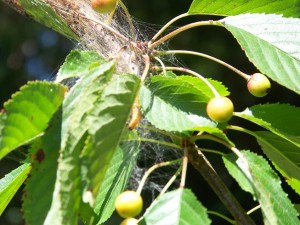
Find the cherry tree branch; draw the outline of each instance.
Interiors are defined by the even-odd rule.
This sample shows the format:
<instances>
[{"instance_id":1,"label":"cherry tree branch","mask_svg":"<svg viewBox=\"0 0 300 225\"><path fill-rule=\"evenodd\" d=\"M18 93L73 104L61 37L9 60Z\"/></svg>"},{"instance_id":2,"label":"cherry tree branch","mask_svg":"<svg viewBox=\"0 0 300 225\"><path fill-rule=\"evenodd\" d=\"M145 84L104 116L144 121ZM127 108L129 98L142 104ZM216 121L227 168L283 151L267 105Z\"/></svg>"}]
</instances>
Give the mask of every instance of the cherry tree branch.
<instances>
[{"instance_id":1,"label":"cherry tree branch","mask_svg":"<svg viewBox=\"0 0 300 225\"><path fill-rule=\"evenodd\" d=\"M38 16L33 15L29 12L33 10L44 12L45 6L50 8L68 28L73 33L71 37L79 37L74 39L80 43L83 48L96 51L102 56L106 58L113 57L125 46L127 47L122 56L118 62L117 69L120 72L125 73L130 72L140 74L143 68L142 64L142 54L136 46L134 42L132 42L128 33L128 27L121 26L119 25L118 10L123 10L118 7L116 14L110 22L108 19L108 14L100 14L93 10L90 4L90 0L38 0L28 1L30 5L28 7L21 4L19 0L1 0L6 4L21 14L41 23L46 26L51 27L52 23L56 19L46 18L38 18ZM56 28L53 28L57 31L70 38L64 31ZM40 15L47 16L46 14L42 14L36 13Z\"/></svg>"},{"instance_id":2,"label":"cherry tree branch","mask_svg":"<svg viewBox=\"0 0 300 225\"><path fill-rule=\"evenodd\" d=\"M246 212L239 203L218 175L209 162L199 149L191 148L189 150L189 161L197 171L201 174L211 187L222 202L229 211L234 218L236 222L236 224L241 225L255 225L252 219L248 216Z\"/></svg>"}]
</instances>

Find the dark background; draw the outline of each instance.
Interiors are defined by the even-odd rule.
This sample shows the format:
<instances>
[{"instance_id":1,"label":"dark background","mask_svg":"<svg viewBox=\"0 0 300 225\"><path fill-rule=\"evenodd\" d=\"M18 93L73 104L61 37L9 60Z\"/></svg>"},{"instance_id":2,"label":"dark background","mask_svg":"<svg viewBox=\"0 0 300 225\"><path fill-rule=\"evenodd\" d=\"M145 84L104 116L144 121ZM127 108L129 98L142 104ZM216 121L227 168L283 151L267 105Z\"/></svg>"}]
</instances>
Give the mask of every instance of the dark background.
<instances>
[{"instance_id":1,"label":"dark background","mask_svg":"<svg viewBox=\"0 0 300 225\"><path fill-rule=\"evenodd\" d=\"M43 79L52 80L55 76L57 70L70 50L76 47L76 43L70 41L51 30L18 14L4 4L0 2L0 109L6 100L24 84L29 80ZM225 61L245 72L251 74L257 71L254 66L250 64L244 53L230 34L224 28L216 27L200 27L180 34L169 42L167 48L193 50L209 54ZM240 111L251 105L268 102L286 102L300 106L299 97L292 92L272 82L272 89L268 96L261 98L255 98L248 93L245 80L235 74L231 71L213 62L197 57L181 56L177 64L183 65L209 77L222 81L229 89L231 93L231 98L235 105L235 111ZM157 0L150 1L128 0L127 5L135 21L140 24L139 32L143 33L145 40L153 35L161 26L172 18L187 11L191 1L185 1ZM223 206L199 174L189 167L187 187L191 188L201 202L210 210L220 211L228 215ZM229 176L225 170L219 156L208 154L218 172L246 209L248 210L255 206L250 195L241 191L238 186ZM9 206L0 218L0 225L18 225L23 224L20 209L21 190L13 199ZM248 136L239 133L237 139L235 131L229 134L231 139L237 143L237 147L241 149L250 149L262 154L254 139ZM8 159L0 161L0 178L18 166L17 162ZM215 19L219 17L195 16L180 20L175 24L177 26L203 19ZM299 199L290 188L285 185L283 186L295 203L300 203ZM227 224L224 220L220 220L211 215L214 224ZM260 213L256 212L252 215L257 221L261 220ZM243 123L235 119L231 123ZM224 151L220 146L214 146Z\"/></svg>"}]
</instances>

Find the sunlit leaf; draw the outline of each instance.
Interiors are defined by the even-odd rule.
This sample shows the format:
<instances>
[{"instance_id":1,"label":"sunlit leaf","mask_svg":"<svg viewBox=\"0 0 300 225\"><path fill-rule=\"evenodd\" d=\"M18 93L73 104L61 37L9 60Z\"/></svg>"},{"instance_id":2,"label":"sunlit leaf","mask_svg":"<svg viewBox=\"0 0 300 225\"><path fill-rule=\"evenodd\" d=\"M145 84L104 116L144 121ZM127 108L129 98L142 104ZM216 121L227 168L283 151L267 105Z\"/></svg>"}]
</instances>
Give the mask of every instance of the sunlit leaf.
<instances>
[{"instance_id":1,"label":"sunlit leaf","mask_svg":"<svg viewBox=\"0 0 300 225\"><path fill-rule=\"evenodd\" d=\"M236 15L244 13L271 13L282 14L287 17L289 16L294 17L300 17L300 5L298 0L250 0L252 1L246 0L212 0L194 0L192 3L188 12L191 14L210 14L223 16Z\"/></svg>"},{"instance_id":2,"label":"sunlit leaf","mask_svg":"<svg viewBox=\"0 0 300 225\"><path fill-rule=\"evenodd\" d=\"M202 205L196 198L194 194L188 189L179 189L174 191L167 193L158 198L147 210L144 216L141 224L154 225L159 225L192 224L197 224L206 225L211 224L211 222L207 215L207 211Z\"/></svg>"},{"instance_id":3,"label":"sunlit leaf","mask_svg":"<svg viewBox=\"0 0 300 225\"><path fill-rule=\"evenodd\" d=\"M200 79L194 77L186 76L169 77L163 76L154 76L147 84L142 87L140 95L143 114L155 127L169 131L177 131L181 132L187 130L201 130L201 128L209 127L214 128L218 125L209 119L206 113L206 104L214 95L208 85ZM229 94L225 87L221 84L217 82L211 81L211 84L224 96Z\"/></svg>"},{"instance_id":4,"label":"sunlit leaf","mask_svg":"<svg viewBox=\"0 0 300 225\"><path fill-rule=\"evenodd\" d=\"M99 54L93 51L83 51L73 50L67 57L64 63L60 68L57 74L56 81L56 82L60 82L65 79L69 78L76 77L84 76L89 71L91 66L97 63L100 64L106 62L103 58L99 56Z\"/></svg>"},{"instance_id":5,"label":"sunlit leaf","mask_svg":"<svg viewBox=\"0 0 300 225\"><path fill-rule=\"evenodd\" d=\"M51 28L60 33L71 39L78 40L80 40L79 39L63 20L58 16L56 14L46 2L47 1L39 0L19 0L20 3L23 7L28 15L31 15L34 19L35 20L50 28Z\"/></svg>"},{"instance_id":6,"label":"sunlit leaf","mask_svg":"<svg viewBox=\"0 0 300 225\"><path fill-rule=\"evenodd\" d=\"M247 14L243 15L233 16L220 20L223 24L234 36L245 51L247 56L250 60L261 72L265 74L273 80L293 91L300 94L300 81L298 78L300 71L300 47L299 43L300 37L300 19L292 18L284 18L279 15L251 14Z\"/></svg>"},{"instance_id":7,"label":"sunlit leaf","mask_svg":"<svg viewBox=\"0 0 300 225\"><path fill-rule=\"evenodd\" d=\"M99 190L103 185L104 178L107 176L107 170L110 168L115 152L123 134L123 131L128 129L126 123L130 115L131 108L134 102L135 98L140 86L140 80L136 75L126 74L122 75L114 75L110 82L105 87L100 97L97 99L93 108L90 112L84 119L89 124L88 131L90 139L81 155L81 167L84 172L82 175L84 184L83 184L85 191L92 191L95 197Z\"/></svg>"},{"instance_id":8,"label":"sunlit leaf","mask_svg":"<svg viewBox=\"0 0 300 225\"><path fill-rule=\"evenodd\" d=\"M30 171L31 167L30 163L25 163L12 171L9 173L5 175L5 177L0 180L0 216L11 200L20 187L23 183L27 177Z\"/></svg>"},{"instance_id":9,"label":"sunlit leaf","mask_svg":"<svg viewBox=\"0 0 300 225\"><path fill-rule=\"evenodd\" d=\"M114 62L109 62L95 68L80 79L78 81L72 88L64 100L62 110L63 111L62 118L61 145L60 147L61 151L59 158L58 171L56 175L56 179L54 191L52 199L53 199L51 207L47 215L44 225L62 224L67 225L77 224L78 211L80 203L81 194L80 193L80 154L84 146L87 135L87 130L89 129L89 125L84 118L93 108L95 103L105 88L107 84L111 79L114 68Z\"/></svg>"},{"instance_id":10,"label":"sunlit leaf","mask_svg":"<svg viewBox=\"0 0 300 225\"><path fill-rule=\"evenodd\" d=\"M250 192L253 196L260 204L264 219L265 224L272 225L282 225L291 224L295 225L300 224L298 217L297 219L298 214L286 193L282 190L280 178L278 176L272 169L266 160L262 157L248 151L242 151L244 158L237 159L236 155L231 154L223 158L225 162L226 167L231 175L233 176L244 190Z\"/></svg>"},{"instance_id":11,"label":"sunlit leaf","mask_svg":"<svg viewBox=\"0 0 300 225\"><path fill-rule=\"evenodd\" d=\"M22 87L20 91L13 95L12 99L7 102L4 106L4 112L5 116L1 116L1 123L3 127L0 136L0 159L16 148L29 142L41 135L48 125L50 119L62 103L66 89L62 85L45 82L35 81L37 82L30 82L26 85Z\"/></svg>"}]
</instances>

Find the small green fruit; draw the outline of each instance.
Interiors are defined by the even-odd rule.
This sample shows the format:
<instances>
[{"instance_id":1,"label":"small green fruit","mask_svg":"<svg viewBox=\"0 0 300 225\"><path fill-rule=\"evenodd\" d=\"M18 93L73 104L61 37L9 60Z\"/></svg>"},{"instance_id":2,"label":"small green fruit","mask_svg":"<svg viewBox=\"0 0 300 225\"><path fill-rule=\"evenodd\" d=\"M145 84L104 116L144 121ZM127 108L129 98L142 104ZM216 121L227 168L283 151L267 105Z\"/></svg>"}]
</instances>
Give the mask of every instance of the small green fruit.
<instances>
[{"instance_id":1,"label":"small green fruit","mask_svg":"<svg viewBox=\"0 0 300 225\"><path fill-rule=\"evenodd\" d=\"M255 73L248 79L247 83L247 87L250 93L255 96L258 97L263 97L266 95L267 95L270 90L271 86L271 84L268 78L264 75L260 73Z\"/></svg>"},{"instance_id":2,"label":"small green fruit","mask_svg":"<svg viewBox=\"0 0 300 225\"><path fill-rule=\"evenodd\" d=\"M128 218L124 220L123 220L121 224L119 225L138 225L138 220L134 218Z\"/></svg>"},{"instance_id":3,"label":"small green fruit","mask_svg":"<svg viewBox=\"0 0 300 225\"><path fill-rule=\"evenodd\" d=\"M143 205L143 201L140 195L134 191L125 191L118 196L116 200L115 205L116 210L121 217L125 218L129 218L134 217L140 213L142 209Z\"/></svg>"},{"instance_id":4,"label":"small green fruit","mask_svg":"<svg viewBox=\"0 0 300 225\"><path fill-rule=\"evenodd\" d=\"M100 13L107 13L111 12L116 8L117 4L117 0L92 0L91 2L92 8L96 11Z\"/></svg>"},{"instance_id":5,"label":"small green fruit","mask_svg":"<svg viewBox=\"0 0 300 225\"><path fill-rule=\"evenodd\" d=\"M208 116L213 120L217 122L225 122L229 120L232 116L233 115L234 107L232 102L229 98L221 96L211 99L208 103L206 109Z\"/></svg>"}]
</instances>

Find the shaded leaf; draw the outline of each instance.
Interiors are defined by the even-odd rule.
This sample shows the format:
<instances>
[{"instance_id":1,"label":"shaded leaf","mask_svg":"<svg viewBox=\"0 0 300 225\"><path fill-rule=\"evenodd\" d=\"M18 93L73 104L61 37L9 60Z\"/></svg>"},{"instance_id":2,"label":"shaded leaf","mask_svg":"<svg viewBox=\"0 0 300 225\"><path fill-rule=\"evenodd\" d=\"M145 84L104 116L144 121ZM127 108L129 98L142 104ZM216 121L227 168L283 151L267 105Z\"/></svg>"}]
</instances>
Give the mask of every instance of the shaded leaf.
<instances>
[{"instance_id":1,"label":"shaded leaf","mask_svg":"<svg viewBox=\"0 0 300 225\"><path fill-rule=\"evenodd\" d=\"M144 215L142 224L153 225L157 225L196 224L206 225L211 224L211 222L207 215L207 211L202 205L196 198L194 194L188 189L180 189L167 193L163 195L153 202L153 203L147 210Z\"/></svg>"},{"instance_id":2,"label":"shaded leaf","mask_svg":"<svg viewBox=\"0 0 300 225\"><path fill-rule=\"evenodd\" d=\"M1 116L1 123L3 127L0 138L0 159L16 148L29 142L43 133L47 126L49 121L61 104L65 93L65 89L62 85L45 82L35 81L37 82L30 82L21 88L20 91L13 95L12 99L5 103L4 107L5 111L4 116Z\"/></svg>"},{"instance_id":3,"label":"shaded leaf","mask_svg":"<svg viewBox=\"0 0 300 225\"><path fill-rule=\"evenodd\" d=\"M201 80L197 78L188 76L167 77L165 76L153 76L147 84L142 87L140 94L141 104L143 115L157 128L169 131L178 131L180 132L188 130L200 130L203 128L208 127L212 129L218 125L209 119L206 113L206 104L214 95L208 86ZM218 82L211 81L211 84L219 91L221 95L228 95L226 88Z\"/></svg>"},{"instance_id":4,"label":"shaded leaf","mask_svg":"<svg viewBox=\"0 0 300 225\"><path fill-rule=\"evenodd\" d=\"M32 161L32 167L30 179L28 179L26 183L25 190L23 198L23 206L24 218L27 225L43 225L44 221L49 210L52 202L52 198L56 177L57 165L57 161L59 154L60 147L61 129L61 122L62 124L61 115L62 111L60 109L53 117L50 123L49 129L47 129L44 135L31 146L30 154Z\"/></svg>"},{"instance_id":5,"label":"shaded leaf","mask_svg":"<svg viewBox=\"0 0 300 225\"><path fill-rule=\"evenodd\" d=\"M34 19L35 20L44 25L62 34L71 39L78 40L80 40L79 39L61 18L58 16L56 14L46 2L41 0L19 0L20 4L22 5L25 10L27 14L31 15Z\"/></svg>"},{"instance_id":6,"label":"shaded leaf","mask_svg":"<svg viewBox=\"0 0 300 225\"><path fill-rule=\"evenodd\" d=\"M73 50L67 57L64 63L60 68L57 74L56 81L56 82L60 82L65 79L73 77L78 77L83 76L87 73L88 73L91 68L90 67L94 64L100 63L104 63L105 61L102 57L98 56L100 55L94 51L85 51Z\"/></svg>"},{"instance_id":7,"label":"shaded leaf","mask_svg":"<svg viewBox=\"0 0 300 225\"><path fill-rule=\"evenodd\" d=\"M109 168L108 168L99 191L96 198L94 210L99 217L97 220L99 225L100 224L104 223L112 214L115 209L115 201L118 195L126 188L137 158L139 147L138 143L134 142L129 142L123 144L117 148L110 162Z\"/></svg>"},{"instance_id":8,"label":"shaded leaf","mask_svg":"<svg viewBox=\"0 0 300 225\"><path fill-rule=\"evenodd\" d=\"M295 144L300 148L300 126L297 124L300 124L300 108L286 104L266 104L262 105L256 105L248 108L242 112L233 114L234 115L245 119L257 124L287 140Z\"/></svg>"},{"instance_id":9,"label":"shaded leaf","mask_svg":"<svg viewBox=\"0 0 300 225\"><path fill-rule=\"evenodd\" d=\"M227 156L223 159L231 162L226 162L227 168L229 172L237 181L245 191L250 191L255 199L257 199L261 206L265 224L275 225L300 224L298 217L297 219L298 214L286 193L283 192L280 179L276 173L272 169L264 158L248 151L242 151L244 158L244 160L232 155ZM248 179L248 185L246 182Z\"/></svg>"},{"instance_id":10,"label":"shaded leaf","mask_svg":"<svg viewBox=\"0 0 300 225\"><path fill-rule=\"evenodd\" d=\"M30 171L31 167L30 163L25 163L12 171L9 173L5 175L5 177L0 180L0 217L7 206L15 194L23 183L27 177Z\"/></svg>"},{"instance_id":11,"label":"shaded leaf","mask_svg":"<svg viewBox=\"0 0 300 225\"><path fill-rule=\"evenodd\" d=\"M300 194L300 147L297 146L276 135L269 132L263 131L255 132L256 137L258 142L262 148L264 152L272 162L276 165L276 169L278 169L282 174L290 185L291 185L298 194Z\"/></svg>"},{"instance_id":12,"label":"shaded leaf","mask_svg":"<svg viewBox=\"0 0 300 225\"><path fill-rule=\"evenodd\" d=\"M250 14L228 17L221 20L223 24L234 36L245 51L247 56L254 65L263 73L275 81L289 89L299 94L300 94L300 81L298 77L300 70L300 47L299 43L300 37L300 19L290 18L284 18L279 15Z\"/></svg>"},{"instance_id":13,"label":"shaded leaf","mask_svg":"<svg viewBox=\"0 0 300 225\"><path fill-rule=\"evenodd\" d=\"M209 14L225 16L242 14L245 13L271 13L282 14L287 17L289 16L294 17L300 17L300 4L298 0L250 0L252 1L246 0L213 0L215 1L207 0L194 0L192 3L188 12L191 14Z\"/></svg>"}]
</instances>

